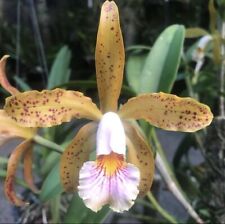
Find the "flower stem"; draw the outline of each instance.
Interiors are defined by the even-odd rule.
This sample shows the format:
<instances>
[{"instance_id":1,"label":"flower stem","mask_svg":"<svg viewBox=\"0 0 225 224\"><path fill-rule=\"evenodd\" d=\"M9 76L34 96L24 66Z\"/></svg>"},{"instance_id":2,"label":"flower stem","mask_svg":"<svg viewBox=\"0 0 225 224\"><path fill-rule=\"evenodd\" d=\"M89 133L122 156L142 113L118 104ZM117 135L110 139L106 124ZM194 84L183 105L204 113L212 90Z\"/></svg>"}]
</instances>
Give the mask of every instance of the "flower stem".
<instances>
[{"instance_id":1,"label":"flower stem","mask_svg":"<svg viewBox=\"0 0 225 224\"><path fill-rule=\"evenodd\" d=\"M203 221L198 215L192 207L188 200L187 200L185 195L183 191L182 191L170 166L165 156L164 152L155 132L155 130L152 131L152 136L154 140L155 144L157 148L157 153L158 151L156 158L156 166L165 182L167 186L170 191L183 206L186 210L189 215L194 219L195 219L197 223L204 223Z\"/></svg>"},{"instance_id":2,"label":"flower stem","mask_svg":"<svg viewBox=\"0 0 225 224\"><path fill-rule=\"evenodd\" d=\"M178 223L178 221L171 215L165 210L162 208L155 198L151 192L148 192L147 195L148 198L151 202L153 206L162 216L163 217L168 221L171 223Z\"/></svg>"},{"instance_id":3,"label":"flower stem","mask_svg":"<svg viewBox=\"0 0 225 224\"><path fill-rule=\"evenodd\" d=\"M35 142L39 144L48 148L50 148L54 150L54 151L59 153L62 154L64 150L63 149L60 145L57 144L42 137L38 135L36 135L33 139Z\"/></svg>"},{"instance_id":4,"label":"flower stem","mask_svg":"<svg viewBox=\"0 0 225 224\"><path fill-rule=\"evenodd\" d=\"M163 149L159 141L154 128L152 128L151 135L154 143L157 150L157 153L160 154L161 157L163 161L163 163L168 173L172 178L175 183L176 181L176 185L179 185L172 169L171 166L168 161L165 154Z\"/></svg>"}]
</instances>

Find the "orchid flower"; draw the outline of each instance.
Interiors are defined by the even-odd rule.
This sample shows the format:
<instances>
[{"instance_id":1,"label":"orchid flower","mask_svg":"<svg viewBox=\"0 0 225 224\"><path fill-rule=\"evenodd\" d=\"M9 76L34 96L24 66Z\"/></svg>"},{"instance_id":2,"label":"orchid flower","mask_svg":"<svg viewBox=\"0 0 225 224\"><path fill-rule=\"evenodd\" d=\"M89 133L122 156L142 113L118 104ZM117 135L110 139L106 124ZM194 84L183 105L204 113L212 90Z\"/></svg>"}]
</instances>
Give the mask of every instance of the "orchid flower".
<instances>
[{"instance_id":1,"label":"orchid flower","mask_svg":"<svg viewBox=\"0 0 225 224\"><path fill-rule=\"evenodd\" d=\"M160 93L143 94L132 98L118 109L118 100L121 89L125 58L123 39L121 32L118 9L114 1L105 1L102 7L98 31L95 57L96 61L96 71L98 92L100 101L100 110L91 100L80 92L60 89L37 91L29 91L17 94L6 99L6 103L4 108L8 115L20 125L28 127L49 127L69 121L74 118L85 118L91 121L82 127L64 152L61 158L61 181L66 192L77 192L87 207L96 212L101 209L103 205L109 204L110 208L117 212L122 212L127 210L131 207L138 196L143 196L150 190L154 173L154 158L149 145L144 136L132 121L139 119L143 119L155 126L167 130L193 132L203 128L210 124L213 116L208 106L202 104L191 98L180 98L172 94ZM96 149L96 161L88 161L92 149Z\"/></svg>"},{"instance_id":2,"label":"orchid flower","mask_svg":"<svg viewBox=\"0 0 225 224\"><path fill-rule=\"evenodd\" d=\"M195 74L199 72L203 65L205 56L205 50L207 46L212 40L213 39L211 35L206 35L202 37L201 37L197 44L196 48L193 53L192 58L192 59L197 62L196 63L195 70L194 69Z\"/></svg>"},{"instance_id":3,"label":"orchid flower","mask_svg":"<svg viewBox=\"0 0 225 224\"><path fill-rule=\"evenodd\" d=\"M24 169L24 178L29 187L32 191L37 193L38 189L36 187L33 182L32 171L32 156L33 152L32 143L32 139L36 133L36 129L32 128L28 128L19 126L13 119L8 116L4 110L0 110L0 145L3 146L5 142L11 139L16 138L22 138L23 140L14 150L11 154L8 161L7 171L5 183L4 188L6 197L14 204L18 206L24 205L27 203L17 197L14 191L14 183L16 171L20 160L23 155ZM0 82L3 88L11 94L14 95L20 92L15 88L10 85L5 74L5 68L6 60L8 56L4 56L0 61Z\"/></svg>"}]
</instances>

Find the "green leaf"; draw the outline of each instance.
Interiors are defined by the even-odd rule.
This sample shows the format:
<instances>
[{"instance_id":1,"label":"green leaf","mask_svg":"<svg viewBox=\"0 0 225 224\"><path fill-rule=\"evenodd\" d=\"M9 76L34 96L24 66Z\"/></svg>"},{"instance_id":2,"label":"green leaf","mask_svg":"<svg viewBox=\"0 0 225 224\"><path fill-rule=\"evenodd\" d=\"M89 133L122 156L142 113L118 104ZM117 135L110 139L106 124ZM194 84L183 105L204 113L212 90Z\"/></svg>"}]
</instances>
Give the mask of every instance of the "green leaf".
<instances>
[{"instance_id":1,"label":"green leaf","mask_svg":"<svg viewBox=\"0 0 225 224\"><path fill-rule=\"evenodd\" d=\"M52 169L51 171L46 178L43 183L41 191L40 196L41 201L44 202L48 201L48 200L53 198L60 194L63 191L60 180L59 160Z\"/></svg>"},{"instance_id":2,"label":"green leaf","mask_svg":"<svg viewBox=\"0 0 225 224\"><path fill-rule=\"evenodd\" d=\"M151 47L150 46L142 45L131 45L133 46L129 46L126 48L126 52L133 51L133 50L137 51L144 50L151 50Z\"/></svg>"},{"instance_id":3,"label":"green leaf","mask_svg":"<svg viewBox=\"0 0 225 224\"><path fill-rule=\"evenodd\" d=\"M48 81L48 85L47 88L50 89L54 88L56 86L69 81L71 70L70 72L69 66L71 59L71 52L67 46L63 46L58 53L54 62L51 69Z\"/></svg>"},{"instance_id":4,"label":"green leaf","mask_svg":"<svg viewBox=\"0 0 225 224\"><path fill-rule=\"evenodd\" d=\"M208 32L204 29L197 27L193 28L187 28L185 31L185 37L188 38L195 38L203 36L208 34Z\"/></svg>"},{"instance_id":5,"label":"green leaf","mask_svg":"<svg viewBox=\"0 0 225 224\"><path fill-rule=\"evenodd\" d=\"M58 163L56 162L59 161L60 157L60 154L57 152L52 151L52 153L51 151L45 159L45 164L43 164L43 165L40 169L42 174L46 175L48 173L53 169L51 168L55 165L54 164Z\"/></svg>"},{"instance_id":6,"label":"green leaf","mask_svg":"<svg viewBox=\"0 0 225 224\"><path fill-rule=\"evenodd\" d=\"M52 223L60 223L60 205L61 197L62 196L58 195L57 196L50 200L50 207L52 219Z\"/></svg>"},{"instance_id":7,"label":"green leaf","mask_svg":"<svg viewBox=\"0 0 225 224\"><path fill-rule=\"evenodd\" d=\"M135 84L135 88L137 89L137 85L139 85L138 90L136 90L137 93L156 92L162 91L165 92L170 92L174 82L175 81L182 50L185 33L184 26L180 25L172 25L164 30L158 38L155 43L147 57L143 67L142 71L139 76L139 78L137 73L136 75L138 78L136 78L138 84Z\"/></svg>"},{"instance_id":8,"label":"green leaf","mask_svg":"<svg viewBox=\"0 0 225 224\"><path fill-rule=\"evenodd\" d=\"M126 75L129 86L137 93L138 93L140 84L139 79L140 79L140 75L142 71L143 67L147 57L147 53L140 52L134 51L136 52L131 51L133 52L128 55L126 66Z\"/></svg>"},{"instance_id":9,"label":"green leaf","mask_svg":"<svg viewBox=\"0 0 225 224\"><path fill-rule=\"evenodd\" d=\"M73 197L67 212L64 217L63 223L74 223L78 224L89 223L89 224L102 223L102 222L106 217L109 213L109 209L106 207L105 207L98 212L97 213L93 212L85 206L81 198L76 194Z\"/></svg>"},{"instance_id":10,"label":"green leaf","mask_svg":"<svg viewBox=\"0 0 225 224\"><path fill-rule=\"evenodd\" d=\"M57 152L51 151L45 158L45 164L43 164L43 165L40 169L42 174L45 175L51 171L53 166L60 160L60 156L62 156ZM62 148L66 148L67 146L70 142L72 138L71 136L70 140L66 140L65 138L66 138L71 134L69 133L68 135L66 131L64 131L64 137L65 141L61 144L60 145ZM74 132L71 131L73 135L74 137ZM61 132L61 136L62 134L63 132ZM65 130L64 128L63 130Z\"/></svg>"},{"instance_id":11,"label":"green leaf","mask_svg":"<svg viewBox=\"0 0 225 224\"><path fill-rule=\"evenodd\" d=\"M24 80L17 76L14 77L14 78L16 82L20 89L24 91L28 91L32 89L31 88L25 81L24 83Z\"/></svg>"}]
</instances>

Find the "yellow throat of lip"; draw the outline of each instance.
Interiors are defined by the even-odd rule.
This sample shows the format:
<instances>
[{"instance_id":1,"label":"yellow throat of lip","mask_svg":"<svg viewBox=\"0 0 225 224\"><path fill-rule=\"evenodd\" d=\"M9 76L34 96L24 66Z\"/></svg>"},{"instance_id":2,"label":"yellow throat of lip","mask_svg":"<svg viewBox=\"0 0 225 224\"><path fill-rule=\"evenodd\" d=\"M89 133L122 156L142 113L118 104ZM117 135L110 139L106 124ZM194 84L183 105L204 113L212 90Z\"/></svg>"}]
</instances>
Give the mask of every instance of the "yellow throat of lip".
<instances>
[{"instance_id":1,"label":"yellow throat of lip","mask_svg":"<svg viewBox=\"0 0 225 224\"><path fill-rule=\"evenodd\" d=\"M108 155L102 155L98 156L97 161L97 167L104 171L105 175L107 176L111 176L113 175L119 170L125 166L124 156L123 155L112 152Z\"/></svg>"}]
</instances>

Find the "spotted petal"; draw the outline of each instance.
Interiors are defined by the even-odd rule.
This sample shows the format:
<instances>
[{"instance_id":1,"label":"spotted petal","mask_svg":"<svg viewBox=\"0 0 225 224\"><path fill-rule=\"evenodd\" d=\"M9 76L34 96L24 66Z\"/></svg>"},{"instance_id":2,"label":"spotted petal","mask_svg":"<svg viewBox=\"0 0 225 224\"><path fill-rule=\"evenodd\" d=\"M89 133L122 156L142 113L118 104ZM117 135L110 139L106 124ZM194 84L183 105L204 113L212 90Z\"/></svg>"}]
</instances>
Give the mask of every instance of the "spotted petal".
<instances>
[{"instance_id":1,"label":"spotted petal","mask_svg":"<svg viewBox=\"0 0 225 224\"><path fill-rule=\"evenodd\" d=\"M61 181L65 191L70 192L75 192L77 188L78 183L79 171L84 162L88 160L91 151L95 145L96 137L97 126L98 125L93 122L91 122L82 127L77 134L73 140L70 144L66 149L61 157L60 168Z\"/></svg>"},{"instance_id":2,"label":"spotted petal","mask_svg":"<svg viewBox=\"0 0 225 224\"><path fill-rule=\"evenodd\" d=\"M113 175L107 175L101 167L97 166L97 163L93 161L88 161L90 162L85 162L83 166L80 171L80 178L79 182L78 191L79 196L83 199L86 206L92 210L96 212L100 210L104 205L109 204L111 209L117 212L121 212L126 211L133 205L134 201L139 193L138 188L140 177L139 171L136 167L131 164L127 164L120 169Z\"/></svg>"},{"instance_id":3,"label":"spotted petal","mask_svg":"<svg viewBox=\"0 0 225 224\"><path fill-rule=\"evenodd\" d=\"M124 104L118 112L121 118L145 119L151 124L155 126L166 130L177 131L193 132L203 128L207 126L211 123L213 116L208 106L188 97L186 98L181 98L171 94L162 93L162 92L160 93L144 94L130 99L127 103Z\"/></svg>"},{"instance_id":4,"label":"spotted petal","mask_svg":"<svg viewBox=\"0 0 225 224\"><path fill-rule=\"evenodd\" d=\"M23 126L30 127L48 127L61 124L63 122L67 122L74 118L86 118L92 120L97 120L101 118L101 113L95 104L91 100L90 98L86 97L82 93L75 91L69 91L61 89L56 89L52 90L45 90L41 92L35 91L29 91L12 96L6 99L6 103L4 108L8 115L12 117L17 123Z\"/></svg>"},{"instance_id":5,"label":"spotted petal","mask_svg":"<svg viewBox=\"0 0 225 224\"><path fill-rule=\"evenodd\" d=\"M114 1L105 1L102 7L98 31L97 39L95 56L96 64L96 72L97 80L101 109L104 112L113 111L117 111L117 104L118 98L120 94L123 77L124 63L125 58L124 53L123 37L122 36L120 26L118 9Z\"/></svg>"},{"instance_id":6,"label":"spotted petal","mask_svg":"<svg viewBox=\"0 0 225 224\"><path fill-rule=\"evenodd\" d=\"M38 193L39 191L35 184L34 184L32 172L32 168L33 162L32 158L33 154L33 147L30 147L24 154L24 179L27 184L31 190L35 193Z\"/></svg>"},{"instance_id":7,"label":"spotted petal","mask_svg":"<svg viewBox=\"0 0 225 224\"><path fill-rule=\"evenodd\" d=\"M4 110L0 110L0 145L1 145L6 141L11 138L16 137L21 137L27 139L31 138L35 135L36 131L36 129L32 128L25 128L20 126L13 120L8 116Z\"/></svg>"},{"instance_id":8,"label":"spotted petal","mask_svg":"<svg viewBox=\"0 0 225 224\"><path fill-rule=\"evenodd\" d=\"M8 161L7 172L6 178L4 186L5 194L9 201L17 206L23 206L28 204L29 203L25 202L18 197L17 196L14 190L14 182L17 168L19 164L21 158L24 153L28 150L29 150L32 144L32 142L31 140L27 140L18 145L17 147L12 153Z\"/></svg>"},{"instance_id":9,"label":"spotted petal","mask_svg":"<svg viewBox=\"0 0 225 224\"><path fill-rule=\"evenodd\" d=\"M12 86L11 85L8 81L8 78L7 80L5 69L6 71L6 64L7 58L10 56L6 55L2 57L0 61L0 83L4 89L10 93L12 95L14 95L20 92L15 88Z\"/></svg>"},{"instance_id":10,"label":"spotted petal","mask_svg":"<svg viewBox=\"0 0 225 224\"><path fill-rule=\"evenodd\" d=\"M154 160L153 155L151 149L149 145L146 141L143 136L138 130L137 128L130 124L126 122L126 124L124 121L125 131L127 136L128 156L127 161L134 165L140 170L141 176L139 188L139 196L145 196L146 194L150 189L153 181L154 173Z\"/></svg>"}]
</instances>

